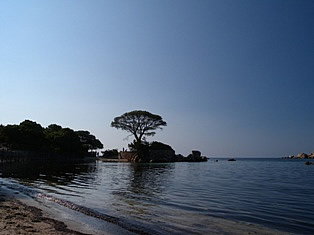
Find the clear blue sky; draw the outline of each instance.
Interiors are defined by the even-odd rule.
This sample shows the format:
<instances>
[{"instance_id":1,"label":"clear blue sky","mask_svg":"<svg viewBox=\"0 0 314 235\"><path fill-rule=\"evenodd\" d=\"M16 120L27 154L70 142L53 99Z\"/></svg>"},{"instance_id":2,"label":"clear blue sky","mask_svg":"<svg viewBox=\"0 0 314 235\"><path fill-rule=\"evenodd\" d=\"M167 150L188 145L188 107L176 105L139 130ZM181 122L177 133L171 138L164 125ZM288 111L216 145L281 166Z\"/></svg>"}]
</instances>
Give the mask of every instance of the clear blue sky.
<instances>
[{"instance_id":1,"label":"clear blue sky","mask_svg":"<svg viewBox=\"0 0 314 235\"><path fill-rule=\"evenodd\" d=\"M314 151L314 1L310 0L205 0L171 0L149 1L127 0L97 1L83 0L28 1L0 0L0 124L19 123L26 119L34 120L45 126L55 123L77 130L81 129L88 130L98 137L107 148L125 148L130 140L123 140L128 134L110 127L114 117L135 109L146 110L162 116L169 125L148 140L158 140L172 145L176 152L186 155L193 149L199 149L206 156L278 156Z\"/></svg>"}]
</instances>

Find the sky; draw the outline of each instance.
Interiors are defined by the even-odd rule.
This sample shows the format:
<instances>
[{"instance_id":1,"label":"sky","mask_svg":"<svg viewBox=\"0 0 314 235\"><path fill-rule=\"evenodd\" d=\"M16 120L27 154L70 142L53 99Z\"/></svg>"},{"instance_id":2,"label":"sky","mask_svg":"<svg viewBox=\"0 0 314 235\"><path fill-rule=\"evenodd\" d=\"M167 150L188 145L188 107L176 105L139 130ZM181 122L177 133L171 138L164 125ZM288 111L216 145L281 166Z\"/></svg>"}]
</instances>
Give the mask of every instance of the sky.
<instances>
[{"instance_id":1,"label":"sky","mask_svg":"<svg viewBox=\"0 0 314 235\"><path fill-rule=\"evenodd\" d=\"M314 0L162 0L158 1L146 0L58 0L50 1L28 0L0 0L0 124L17 124L26 119L36 121L45 127L54 123L77 130L88 130L102 141L105 149L126 148L133 138L125 139L128 133L109 127L113 118L133 110L145 110L163 117L168 125L147 140L168 143L179 153L186 155L196 148L207 156L281 156L314 151Z\"/></svg>"}]
</instances>

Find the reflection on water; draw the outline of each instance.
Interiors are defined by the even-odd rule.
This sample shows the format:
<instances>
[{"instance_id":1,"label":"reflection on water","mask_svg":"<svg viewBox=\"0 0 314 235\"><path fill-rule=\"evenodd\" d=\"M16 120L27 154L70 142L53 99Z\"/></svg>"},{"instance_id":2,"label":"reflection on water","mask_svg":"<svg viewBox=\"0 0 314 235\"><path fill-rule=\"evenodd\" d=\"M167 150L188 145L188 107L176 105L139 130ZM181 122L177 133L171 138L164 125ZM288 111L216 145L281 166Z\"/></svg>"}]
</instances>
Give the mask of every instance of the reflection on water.
<instances>
[{"instance_id":1,"label":"reflection on water","mask_svg":"<svg viewBox=\"0 0 314 235\"><path fill-rule=\"evenodd\" d=\"M304 162L272 160L242 160L231 162L221 160L204 163L135 164L127 163L106 163L102 162L80 163L38 162L10 163L0 164L1 177L14 178L26 186L36 188L40 192L87 207L102 214L112 216L136 225L147 227L152 234L158 231L163 234L184 233L203 233L211 227L210 219L213 216L255 223L287 231L306 234L314 233L314 212L308 208L314 208L314 190L312 183L314 179L313 168L304 166Z\"/></svg>"},{"instance_id":2,"label":"reflection on water","mask_svg":"<svg viewBox=\"0 0 314 235\"><path fill-rule=\"evenodd\" d=\"M124 215L129 216L140 219L150 220L154 212L153 207L158 207L158 203L155 202L161 199L163 195L169 184L172 172L175 166L174 164L128 164L124 165L128 168L128 176L123 184L113 192L114 198L112 205Z\"/></svg>"},{"instance_id":3,"label":"reflection on water","mask_svg":"<svg viewBox=\"0 0 314 235\"><path fill-rule=\"evenodd\" d=\"M35 180L39 178L47 179L47 181L62 183L67 184L71 182L77 175L85 174L89 174L96 171L96 162L85 164L74 164L70 162L51 161L47 161L33 160L34 161L14 162L9 162L0 164L0 170L2 174L2 177L6 178L10 177L29 180ZM59 176L63 180L57 180Z\"/></svg>"},{"instance_id":4,"label":"reflection on water","mask_svg":"<svg viewBox=\"0 0 314 235\"><path fill-rule=\"evenodd\" d=\"M58 188L63 189L71 194L72 190L64 188L64 186L69 186L77 188L84 188L92 186L95 180L96 162L91 162L87 164L76 164L69 162L52 161L48 161L34 160L35 161L13 162L9 162L0 164L1 177L6 178L11 178L18 179L22 183L28 185L36 185L36 183L39 183L43 189L47 189L48 191L58 193Z\"/></svg>"},{"instance_id":5,"label":"reflection on water","mask_svg":"<svg viewBox=\"0 0 314 235\"><path fill-rule=\"evenodd\" d=\"M164 190L167 186L169 182L169 177L170 179L172 171L174 168L175 164L154 164L156 165L148 164L130 164L130 177L128 185L128 191L132 192L137 195L146 196L150 198L155 196L158 197Z\"/></svg>"}]
</instances>

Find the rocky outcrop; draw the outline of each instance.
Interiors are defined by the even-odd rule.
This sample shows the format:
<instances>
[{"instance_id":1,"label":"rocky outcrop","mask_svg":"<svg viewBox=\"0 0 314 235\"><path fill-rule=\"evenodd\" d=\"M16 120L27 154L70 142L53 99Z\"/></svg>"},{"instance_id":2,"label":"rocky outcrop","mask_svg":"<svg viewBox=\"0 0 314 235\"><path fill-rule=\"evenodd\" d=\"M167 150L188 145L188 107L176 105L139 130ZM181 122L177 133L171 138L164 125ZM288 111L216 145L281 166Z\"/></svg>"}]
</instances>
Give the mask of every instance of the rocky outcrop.
<instances>
[{"instance_id":1,"label":"rocky outcrop","mask_svg":"<svg viewBox=\"0 0 314 235\"><path fill-rule=\"evenodd\" d=\"M150 150L149 155L150 158L150 162L175 162L176 158L175 151L173 150Z\"/></svg>"},{"instance_id":2,"label":"rocky outcrop","mask_svg":"<svg viewBox=\"0 0 314 235\"><path fill-rule=\"evenodd\" d=\"M175 152L170 145L169 145L159 142L153 141L149 146L149 154L148 152L149 158L149 162L161 163L164 162L175 162L176 158Z\"/></svg>"},{"instance_id":3,"label":"rocky outcrop","mask_svg":"<svg viewBox=\"0 0 314 235\"><path fill-rule=\"evenodd\" d=\"M170 146L157 142L152 142L151 146L141 149L141 151L124 151L119 153L119 159L128 160L126 161L135 162L145 162L156 163L171 162L175 162L176 159L175 152Z\"/></svg>"},{"instance_id":4,"label":"rocky outcrop","mask_svg":"<svg viewBox=\"0 0 314 235\"><path fill-rule=\"evenodd\" d=\"M176 155L175 152L171 146L163 143L155 141L151 143L141 143L133 146L137 148L133 148L134 151L125 151L119 152L118 161L124 161L144 163L157 163L178 162L200 162L207 161L207 157L201 156L201 152L197 150L193 150L192 153L185 157L180 154Z\"/></svg>"},{"instance_id":5,"label":"rocky outcrop","mask_svg":"<svg viewBox=\"0 0 314 235\"><path fill-rule=\"evenodd\" d=\"M304 153L300 153L296 155L298 156L291 155L287 157L283 157L283 159L314 159L314 152L313 152L309 154Z\"/></svg>"},{"instance_id":6,"label":"rocky outcrop","mask_svg":"<svg viewBox=\"0 0 314 235\"><path fill-rule=\"evenodd\" d=\"M150 149L148 154L146 154L145 158L141 157L139 153L132 151L134 152L127 151L119 152L119 160L127 161L132 162L140 162L158 163L177 162L204 162L208 160L207 157L201 156L201 152L196 150L192 151L192 154L190 154L186 157L180 154L176 155L174 150L172 148L170 149Z\"/></svg>"},{"instance_id":7,"label":"rocky outcrop","mask_svg":"<svg viewBox=\"0 0 314 235\"><path fill-rule=\"evenodd\" d=\"M175 162L184 162L185 157L183 155L179 154L178 154L175 156L176 158Z\"/></svg>"},{"instance_id":8,"label":"rocky outcrop","mask_svg":"<svg viewBox=\"0 0 314 235\"><path fill-rule=\"evenodd\" d=\"M203 156L201 156L201 152L197 150L193 150L191 155L190 153L187 157L183 157L182 155L177 155L176 158L177 158L176 161L181 162L204 162L208 160L207 157Z\"/></svg>"},{"instance_id":9,"label":"rocky outcrop","mask_svg":"<svg viewBox=\"0 0 314 235\"><path fill-rule=\"evenodd\" d=\"M299 153L297 156L297 158L302 158L306 159L309 158L309 155L305 153Z\"/></svg>"}]
</instances>

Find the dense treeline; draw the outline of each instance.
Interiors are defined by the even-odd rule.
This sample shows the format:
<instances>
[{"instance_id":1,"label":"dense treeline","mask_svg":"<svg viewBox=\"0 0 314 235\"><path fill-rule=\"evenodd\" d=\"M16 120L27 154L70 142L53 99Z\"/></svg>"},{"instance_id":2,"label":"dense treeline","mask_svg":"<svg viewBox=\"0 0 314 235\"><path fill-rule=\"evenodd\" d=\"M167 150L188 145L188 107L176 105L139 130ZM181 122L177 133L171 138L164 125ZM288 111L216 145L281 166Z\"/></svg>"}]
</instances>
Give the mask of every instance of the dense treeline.
<instances>
[{"instance_id":1,"label":"dense treeline","mask_svg":"<svg viewBox=\"0 0 314 235\"><path fill-rule=\"evenodd\" d=\"M94 136L87 131L75 131L69 128L64 128L58 125L54 124L49 125L47 128L43 128L40 124L29 120L25 120L18 125L0 125L0 147L11 150L39 151L57 153L66 153L77 154L81 156L88 153L89 151L103 148L103 144Z\"/></svg>"}]
</instances>

